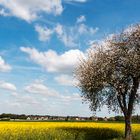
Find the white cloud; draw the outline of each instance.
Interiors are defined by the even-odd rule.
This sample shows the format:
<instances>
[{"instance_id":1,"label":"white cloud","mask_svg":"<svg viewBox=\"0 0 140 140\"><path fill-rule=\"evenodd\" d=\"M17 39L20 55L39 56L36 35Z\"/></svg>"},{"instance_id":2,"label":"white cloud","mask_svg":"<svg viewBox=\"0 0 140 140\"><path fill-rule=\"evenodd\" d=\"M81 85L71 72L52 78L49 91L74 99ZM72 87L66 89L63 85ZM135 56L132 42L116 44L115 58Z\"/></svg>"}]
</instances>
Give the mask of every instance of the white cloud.
<instances>
[{"instance_id":1,"label":"white cloud","mask_svg":"<svg viewBox=\"0 0 140 140\"><path fill-rule=\"evenodd\" d=\"M29 93L36 94L38 94L43 95L43 96L48 98L49 97L53 97L54 100L61 101L65 102L65 101L69 102L72 101L81 100L81 98L79 94L78 93L74 93L70 95L63 95L61 94L57 91L51 88L50 88L42 82L38 82L36 81L32 83L25 87L25 91Z\"/></svg>"},{"instance_id":2,"label":"white cloud","mask_svg":"<svg viewBox=\"0 0 140 140\"><path fill-rule=\"evenodd\" d=\"M15 85L14 84L2 81L0 81L0 88L5 90L12 91L16 91L17 89Z\"/></svg>"},{"instance_id":3,"label":"white cloud","mask_svg":"<svg viewBox=\"0 0 140 140\"><path fill-rule=\"evenodd\" d=\"M22 111L24 110L22 109L27 110L27 106L29 110L30 109L33 108L31 109L33 109L37 107L40 107L42 103L37 100L34 96L27 95L23 95L20 93L14 93L17 94L12 96L14 97L9 100L5 101L6 103L6 105L8 105L13 108L14 106L14 114L15 112L15 107L18 108L19 108L20 112L23 113ZM31 108L29 108L30 106Z\"/></svg>"},{"instance_id":4,"label":"white cloud","mask_svg":"<svg viewBox=\"0 0 140 140\"><path fill-rule=\"evenodd\" d=\"M62 36L59 36L59 39L63 42L65 46L70 47L76 47L77 45L77 43L75 41L74 36L69 35L65 32Z\"/></svg>"},{"instance_id":5,"label":"white cloud","mask_svg":"<svg viewBox=\"0 0 140 140\"><path fill-rule=\"evenodd\" d=\"M88 41L85 41L88 38L94 37L93 36L99 29L98 27L94 28L86 25L86 24L82 23L86 21L86 17L83 15L81 15L81 16L77 18L77 20L73 26L66 26L59 23L57 23L54 27L50 28L48 28L45 26L36 25L35 28L36 32L37 31L39 35L39 40L42 41L46 41L50 40L50 39L52 35L52 34L56 34L56 35L58 39L59 40L67 47L77 47L81 45L79 44L83 44L84 40L86 43ZM82 40L80 38L82 37L86 38Z\"/></svg>"},{"instance_id":6,"label":"white cloud","mask_svg":"<svg viewBox=\"0 0 140 140\"><path fill-rule=\"evenodd\" d=\"M0 9L0 15L3 16L11 16L4 10L6 9Z\"/></svg>"},{"instance_id":7,"label":"white cloud","mask_svg":"<svg viewBox=\"0 0 140 140\"><path fill-rule=\"evenodd\" d=\"M52 34L53 34L53 30L50 29L46 27L42 27L42 26L37 25L36 24L35 29L38 33L40 42L41 41L49 41Z\"/></svg>"},{"instance_id":8,"label":"white cloud","mask_svg":"<svg viewBox=\"0 0 140 140\"><path fill-rule=\"evenodd\" d=\"M98 27L94 28L90 27L89 30L89 31L91 34L95 34L99 29Z\"/></svg>"},{"instance_id":9,"label":"white cloud","mask_svg":"<svg viewBox=\"0 0 140 140\"><path fill-rule=\"evenodd\" d=\"M81 97L78 93L73 93L72 95L66 96L62 96L64 95L60 96L61 101L65 102L69 103L67 102L77 101L81 101L82 98Z\"/></svg>"},{"instance_id":10,"label":"white cloud","mask_svg":"<svg viewBox=\"0 0 140 140\"><path fill-rule=\"evenodd\" d=\"M86 17L83 15L81 15L81 16L77 18L77 23L81 23L86 21Z\"/></svg>"},{"instance_id":11,"label":"white cloud","mask_svg":"<svg viewBox=\"0 0 140 140\"><path fill-rule=\"evenodd\" d=\"M37 64L41 66L47 70L49 72L67 73L72 73L74 69L74 68L78 62L80 57L83 57L84 56L83 52L82 52L79 50L78 49L72 50L67 51L62 54L56 54L58 53L52 50L49 50L45 52L39 52L37 49L33 48L25 47L21 47L20 50L28 54L29 54L31 60L35 62Z\"/></svg>"},{"instance_id":12,"label":"white cloud","mask_svg":"<svg viewBox=\"0 0 140 140\"><path fill-rule=\"evenodd\" d=\"M49 14L60 15L62 13L63 9L61 0L41 0L43 1L37 0L1 0L0 2L0 6L2 6L5 11L4 11L3 15L5 14L10 16L14 16L20 18L29 22L38 18L39 17L41 12L43 12Z\"/></svg>"},{"instance_id":13,"label":"white cloud","mask_svg":"<svg viewBox=\"0 0 140 140\"><path fill-rule=\"evenodd\" d=\"M60 15L63 11L63 9L62 0L1 0L0 3L1 8L0 11L0 15L5 16L13 16L27 21L28 22L32 22L30 21L36 20L41 17L41 13L51 14L56 15ZM87 2L87 0L64 0L65 3L83 3Z\"/></svg>"},{"instance_id":14,"label":"white cloud","mask_svg":"<svg viewBox=\"0 0 140 140\"><path fill-rule=\"evenodd\" d=\"M73 2L84 3L88 1L89 0L65 0L66 3Z\"/></svg>"},{"instance_id":15,"label":"white cloud","mask_svg":"<svg viewBox=\"0 0 140 140\"><path fill-rule=\"evenodd\" d=\"M59 40L64 43L65 46L70 47L76 47L77 46L76 39L75 41L77 34L76 36L76 32L74 32L74 28L72 27L65 27L60 24L57 24L57 26L55 28L56 33Z\"/></svg>"},{"instance_id":16,"label":"white cloud","mask_svg":"<svg viewBox=\"0 0 140 140\"><path fill-rule=\"evenodd\" d=\"M79 44L80 39L79 38L86 35L87 36L92 36L100 29L96 27L96 28L89 27L86 25L82 23L83 24L77 24L79 25L75 24L74 26L67 27L69 26L64 26L60 24L57 24L56 28L55 26L55 31L59 40L64 43L65 46L70 47L77 47ZM82 18L81 21L83 20Z\"/></svg>"},{"instance_id":17,"label":"white cloud","mask_svg":"<svg viewBox=\"0 0 140 140\"><path fill-rule=\"evenodd\" d=\"M9 103L9 101L6 102L12 107L16 108L16 109L22 106L21 105L21 104L17 102L13 102Z\"/></svg>"},{"instance_id":18,"label":"white cloud","mask_svg":"<svg viewBox=\"0 0 140 140\"><path fill-rule=\"evenodd\" d=\"M39 102L33 96L29 96L29 95L21 96L22 95L18 96L15 98L15 103L17 103L20 104L22 106L23 104L28 104L28 105L40 105ZM19 95L19 94L18 94Z\"/></svg>"},{"instance_id":19,"label":"white cloud","mask_svg":"<svg viewBox=\"0 0 140 140\"><path fill-rule=\"evenodd\" d=\"M68 86L76 86L78 82L75 78L74 80L74 77L64 74L57 76L54 78L56 82L57 82L61 85Z\"/></svg>"},{"instance_id":20,"label":"white cloud","mask_svg":"<svg viewBox=\"0 0 140 140\"><path fill-rule=\"evenodd\" d=\"M78 2L82 2L83 3L88 1L86 0L71 0L69 1Z\"/></svg>"},{"instance_id":21,"label":"white cloud","mask_svg":"<svg viewBox=\"0 0 140 140\"><path fill-rule=\"evenodd\" d=\"M56 97L60 95L54 90L47 87L47 86L40 82L35 82L33 83L32 83L29 85L25 87L25 91L30 92L28 93L39 94L51 97Z\"/></svg>"},{"instance_id":22,"label":"white cloud","mask_svg":"<svg viewBox=\"0 0 140 140\"><path fill-rule=\"evenodd\" d=\"M4 59L0 56L0 72L6 72L11 70L11 66L10 65L5 63Z\"/></svg>"},{"instance_id":23,"label":"white cloud","mask_svg":"<svg viewBox=\"0 0 140 140\"><path fill-rule=\"evenodd\" d=\"M60 24L57 24L54 28L50 29L52 28L48 28L44 26L45 27L38 25L35 26L35 30L37 31L39 35L39 40L41 41L45 41L43 42L48 41L49 41L52 35L52 34L56 33L57 36L59 40L63 43L64 43L65 46L70 47L76 47L77 45L75 41L75 39L74 32L71 31L74 29L70 28L73 29L70 31L69 29L69 31Z\"/></svg>"},{"instance_id":24,"label":"white cloud","mask_svg":"<svg viewBox=\"0 0 140 140\"><path fill-rule=\"evenodd\" d=\"M89 27L86 25L82 23L83 24L80 24L78 28L78 32L81 34L91 34L92 35L96 33L96 32L100 29L96 27L96 28Z\"/></svg>"},{"instance_id":25,"label":"white cloud","mask_svg":"<svg viewBox=\"0 0 140 140\"><path fill-rule=\"evenodd\" d=\"M88 33L88 29L86 25L84 24L80 24L78 30L79 33L81 34Z\"/></svg>"},{"instance_id":26,"label":"white cloud","mask_svg":"<svg viewBox=\"0 0 140 140\"><path fill-rule=\"evenodd\" d=\"M57 24L55 28L55 32L59 35L61 36L63 33L63 26L61 24Z\"/></svg>"},{"instance_id":27,"label":"white cloud","mask_svg":"<svg viewBox=\"0 0 140 140\"><path fill-rule=\"evenodd\" d=\"M12 92L11 95L15 97L19 96L18 95L18 93L16 92Z\"/></svg>"}]
</instances>

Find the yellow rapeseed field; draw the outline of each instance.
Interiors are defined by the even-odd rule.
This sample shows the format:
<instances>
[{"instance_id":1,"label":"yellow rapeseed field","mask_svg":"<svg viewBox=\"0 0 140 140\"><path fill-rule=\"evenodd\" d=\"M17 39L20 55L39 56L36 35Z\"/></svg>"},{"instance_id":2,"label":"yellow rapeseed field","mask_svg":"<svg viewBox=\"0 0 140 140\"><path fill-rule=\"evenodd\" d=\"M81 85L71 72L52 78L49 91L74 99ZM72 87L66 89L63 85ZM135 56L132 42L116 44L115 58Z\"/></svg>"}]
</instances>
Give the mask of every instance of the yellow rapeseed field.
<instances>
[{"instance_id":1,"label":"yellow rapeseed field","mask_svg":"<svg viewBox=\"0 0 140 140\"><path fill-rule=\"evenodd\" d=\"M99 140L97 139L104 140L118 138L122 137L124 132L124 124L122 123L103 123L83 122L0 122L0 140ZM133 124L133 135L135 136L139 134L140 132L140 125L138 124Z\"/></svg>"}]
</instances>

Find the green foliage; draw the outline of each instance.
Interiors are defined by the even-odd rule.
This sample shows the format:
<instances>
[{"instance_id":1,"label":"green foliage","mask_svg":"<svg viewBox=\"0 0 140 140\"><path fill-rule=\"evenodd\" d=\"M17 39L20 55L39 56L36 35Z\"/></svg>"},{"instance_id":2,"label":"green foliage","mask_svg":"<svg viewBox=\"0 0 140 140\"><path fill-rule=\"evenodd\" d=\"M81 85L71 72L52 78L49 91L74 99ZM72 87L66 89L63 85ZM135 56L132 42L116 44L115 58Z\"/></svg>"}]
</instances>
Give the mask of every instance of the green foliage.
<instances>
[{"instance_id":1,"label":"green foliage","mask_svg":"<svg viewBox=\"0 0 140 140\"><path fill-rule=\"evenodd\" d=\"M16 119L25 119L23 120L27 119L27 116L23 114L19 115L15 114L10 114L2 113L4 114L0 114L0 118L3 119L3 118Z\"/></svg>"},{"instance_id":2,"label":"green foliage","mask_svg":"<svg viewBox=\"0 0 140 140\"><path fill-rule=\"evenodd\" d=\"M124 116L115 116L115 120L118 121L124 121L125 120Z\"/></svg>"}]
</instances>

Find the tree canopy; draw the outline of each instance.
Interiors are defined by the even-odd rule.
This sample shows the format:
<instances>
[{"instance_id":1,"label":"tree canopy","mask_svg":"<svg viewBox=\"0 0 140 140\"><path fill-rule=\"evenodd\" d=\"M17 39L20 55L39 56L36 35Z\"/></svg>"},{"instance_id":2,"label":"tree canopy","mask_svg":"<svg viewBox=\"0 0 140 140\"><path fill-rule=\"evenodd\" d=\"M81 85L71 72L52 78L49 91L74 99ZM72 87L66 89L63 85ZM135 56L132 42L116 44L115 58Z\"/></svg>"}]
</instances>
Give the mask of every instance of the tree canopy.
<instances>
[{"instance_id":1,"label":"tree canopy","mask_svg":"<svg viewBox=\"0 0 140 140\"><path fill-rule=\"evenodd\" d=\"M94 111L101 108L103 105L107 105L110 110L117 111L121 110L123 113L127 121L131 121L131 116L135 106L140 100L140 97L138 91L140 80L140 25L136 25L128 28L121 32L122 33L112 35L112 37L105 40L104 43L98 43L95 48L89 50L86 58L82 58L76 70L75 75L79 82L78 86L81 90L83 96L85 100L89 101L91 110Z\"/></svg>"}]
</instances>

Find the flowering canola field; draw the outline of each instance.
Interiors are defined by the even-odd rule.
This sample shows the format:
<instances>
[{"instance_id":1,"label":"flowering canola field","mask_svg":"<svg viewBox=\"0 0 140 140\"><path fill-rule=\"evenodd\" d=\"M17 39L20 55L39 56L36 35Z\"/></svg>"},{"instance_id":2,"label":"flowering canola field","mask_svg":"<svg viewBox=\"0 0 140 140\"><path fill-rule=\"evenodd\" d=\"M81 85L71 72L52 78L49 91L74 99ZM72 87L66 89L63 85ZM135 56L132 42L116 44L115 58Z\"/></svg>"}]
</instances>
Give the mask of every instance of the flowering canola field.
<instances>
[{"instance_id":1,"label":"flowering canola field","mask_svg":"<svg viewBox=\"0 0 140 140\"><path fill-rule=\"evenodd\" d=\"M0 140L106 140L110 139L119 138L123 136L124 130L124 124L122 123L101 123L83 122L0 122ZM133 124L133 135L135 136L140 134L140 124Z\"/></svg>"}]
</instances>

